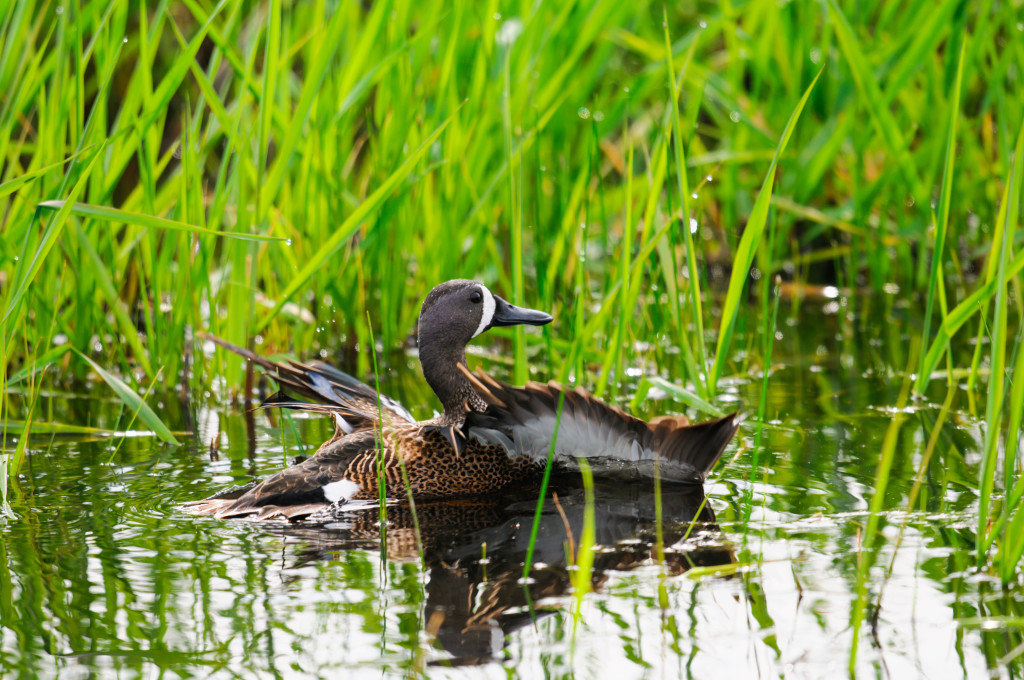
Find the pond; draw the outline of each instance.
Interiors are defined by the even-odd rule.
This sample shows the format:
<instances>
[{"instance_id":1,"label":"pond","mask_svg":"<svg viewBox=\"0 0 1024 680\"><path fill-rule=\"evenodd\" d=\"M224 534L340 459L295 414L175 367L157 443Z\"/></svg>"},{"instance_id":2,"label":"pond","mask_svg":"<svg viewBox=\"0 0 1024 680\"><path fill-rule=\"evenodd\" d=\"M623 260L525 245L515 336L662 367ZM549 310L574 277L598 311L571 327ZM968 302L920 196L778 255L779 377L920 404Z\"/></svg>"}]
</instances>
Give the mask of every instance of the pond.
<instances>
[{"instance_id":1,"label":"pond","mask_svg":"<svg viewBox=\"0 0 1024 680\"><path fill-rule=\"evenodd\" d=\"M728 379L727 400L737 401L749 416L704 488L662 487L659 507L652 483L597 483L589 491L575 479L556 479L543 509L528 578L523 579L538 490L526 488L498 497L418 504L415 517L403 503L388 505L385 537L376 503L347 507L319 526L196 517L181 512L179 504L274 471L330 434L325 420L246 411L209 392L162 396L161 415L190 444L170 448L149 437L37 438L12 490L16 518L0 525L0 671L5 678L154 677L449 677L832 677L848 674L855 643L854 673L860 677L1020 677L1024 588L1002 586L973 567L982 432L964 394L957 393L943 410L944 380L928 398L898 409L919 313L892 296L855 310L824 299L783 305L761 421L761 375ZM45 392L38 408L44 419L123 429L128 418L102 384L73 392ZM398 356L382 378L384 389L425 417L433 406L413 357ZM891 475L883 501L880 538L869 552L860 548L886 434L896 437ZM869 561L866 619L855 638L851 624L860 560ZM593 571L577 565L587 517L594 521ZM644 398L639 416L683 409L654 390Z\"/></svg>"}]
</instances>

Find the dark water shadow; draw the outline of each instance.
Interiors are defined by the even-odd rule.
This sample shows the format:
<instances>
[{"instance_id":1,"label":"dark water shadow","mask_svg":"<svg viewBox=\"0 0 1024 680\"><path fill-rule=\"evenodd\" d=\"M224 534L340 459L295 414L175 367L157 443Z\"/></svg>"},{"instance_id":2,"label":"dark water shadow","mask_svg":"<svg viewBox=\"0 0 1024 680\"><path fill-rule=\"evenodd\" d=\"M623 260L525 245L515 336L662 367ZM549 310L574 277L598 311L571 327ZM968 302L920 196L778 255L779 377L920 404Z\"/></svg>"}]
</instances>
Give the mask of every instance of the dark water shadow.
<instances>
[{"instance_id":1,"label":"dark water shadow","mask_svg":"<svg viewBox=\"0 0 1024 680\"><path fill-rule=\"evenodd\" d=\"M574 556L578 549L588 508L584 490L570 480L559 480L543 507L528 580L523 578L537 498L536 491L443 502L417 503L416 512L421 540L417 541L413 514L407 504L387 506L386 534L382 539L379 507L374 504L337 510L318 524L275 524L264 527L291 543L284 570L298 574L298 568L314 562L336 560L347 550L376 550L389 560L419 560L422 545L425 609L422 618L426 631L449 656L444 665L472 665L502 659L508 634L562 608L573 591ZM591 587L599 592L612 574L657 566L657 513L654 483L598 483L594 487L593 511L595 538ZM676 576L696 567L711 567L735 563L734 550L721 534L701 486L663 485L661 501L665 575Z\"/></svg>"}]
</instances>

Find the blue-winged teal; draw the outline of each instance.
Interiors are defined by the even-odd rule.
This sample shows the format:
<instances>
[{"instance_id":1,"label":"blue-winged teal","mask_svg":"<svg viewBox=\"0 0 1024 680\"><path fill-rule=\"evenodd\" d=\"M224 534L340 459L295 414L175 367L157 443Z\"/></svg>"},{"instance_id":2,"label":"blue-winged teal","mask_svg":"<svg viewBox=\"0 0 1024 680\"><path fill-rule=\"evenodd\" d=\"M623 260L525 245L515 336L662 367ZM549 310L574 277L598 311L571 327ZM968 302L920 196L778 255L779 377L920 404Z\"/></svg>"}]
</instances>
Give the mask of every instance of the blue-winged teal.
<instances>
[{"instance_id":1,"label":"blue-winged teal","mask_svg":"<svg viewBox=\"0 0 1024 680\"><path fill-rule=\"evenodd\" d=\"M379 464L389 498L407 497L401 462L414 498L430 499L490 493L531 477L542 470L551 447L560 395L564 396L555 452L559 467L572 467L578 457L586 457L600 471L648 474L657 458L663 479L701 484L738 428L736 414L693 426L682 416L663 416L646 423L577 389L565 389L554 383L528 383L523 389L506 385L480 372L472 373L466 368L465 347L470 340L493 326L544 325L553 319L547 313L515 307L473 280L453 280L438 285L427 296L420 311L418 329L419 356L425 378L443 405L443 413L432 419L418 422L399 403L378 394L369 386L325 363L273 362L211 336L212 341L274 372L281 390L262 404L330 414L336 425L335 435L307 460L277 473L239 495L216 496L185 505L186 510L223 517L254 514L259 519L281 516L293 519L307 516L331 504L377 497ZM285 394L286 390L315 402L299 401Z\"/></svg>"}]
</instances>

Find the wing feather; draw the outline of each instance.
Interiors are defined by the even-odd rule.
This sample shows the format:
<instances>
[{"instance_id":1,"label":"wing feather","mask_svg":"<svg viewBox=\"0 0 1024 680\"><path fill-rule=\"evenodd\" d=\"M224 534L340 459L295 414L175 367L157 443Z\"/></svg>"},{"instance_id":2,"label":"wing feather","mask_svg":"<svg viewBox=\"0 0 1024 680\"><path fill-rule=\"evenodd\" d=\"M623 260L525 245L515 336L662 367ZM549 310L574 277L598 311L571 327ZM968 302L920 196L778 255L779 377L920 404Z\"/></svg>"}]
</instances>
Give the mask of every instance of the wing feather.
<instances>
[{"instance_id":1,"label":"wing feather","mask_svg":"<svg viewBox=\"0 0 1024 680\"><path fill-rule=\"evenodd\" d=\"M654 473L654 460L659 462L659 474L666 478L689 482L702 482L737 430L739 421L735 414L692 426L684 416L667 416L656 418L649 424L578 389L566 389L556 383L542 384L531 382L520 388L509 386L480 371L472 373L460 364L460 368L488 406L485 413L469 413L464 428L468 435L491 441L502 441L495 433L502 433L511 443L504 447L513 455L524 455L538 461L545 461L554 438L556 458L562 466L574 467L578 458L587 458L599 473L603 470L622 471L626 465L633 474L649 475ZM560 398L563 402L560 417L557 410ZM555 435L556 419L558 423L557 439Z\"/></svg>"},{"instance_id":2,"label":"wing feather","mask_svg":"<svg viewBox=\"0 0 1024 680\"><path fill-rule=\"evenodd\" d=\"M294 360L276 361L262 357L250 351L207 333L199 333L200 336L268 370L283 389L263 403L263 407L282 407L341 416L352 430L370 429L376 426L382 409L386 422L403 423L415 422L413 416L396 401L380 394L380 402L378 407L378 395L374 389L350 375L328 364L318 361L305 363ZM314 401L307 402L291 398L283 392L285 388L297 395Z\"/></svg>"}]
</instances>

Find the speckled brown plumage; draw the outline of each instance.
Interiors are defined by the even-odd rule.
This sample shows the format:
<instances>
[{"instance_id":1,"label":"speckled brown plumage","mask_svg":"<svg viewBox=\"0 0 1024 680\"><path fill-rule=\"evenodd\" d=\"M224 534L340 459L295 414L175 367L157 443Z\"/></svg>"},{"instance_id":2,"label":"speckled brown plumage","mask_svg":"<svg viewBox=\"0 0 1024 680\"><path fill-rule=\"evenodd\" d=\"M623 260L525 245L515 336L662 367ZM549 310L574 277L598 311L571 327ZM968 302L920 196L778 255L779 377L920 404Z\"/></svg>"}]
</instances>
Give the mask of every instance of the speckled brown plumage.
<instances>
[{"instance_id":1,"label":"speckled brown plumage","mask_svg":"<svg viewBox=\"0 0 1024 680\"><path fill-rule=\"evenodd\" d=\"M414 498L433 499L489 493L525 479L536 472L537 466L533 461L523 458L510 458L507 451L500 446L484 444L476 440L468 441L456 455L440 427L417 424L405 424L384 429L386 444L382 454L379 448L365 450L354 456L344 469L342 477L359 483L362 488L352 499L377 499L378 468L383 471L386 496L393 498L405 498L410 490ZM323 451L324 456L331 456L333 447L347 447L348 436L327 446ZM407 488L402 472L403 461L408 482Z\"/></svg>"},{"instance_id":2,"label":"speckled brown plumage","mask_svg":"<svg viewBox=\"0 0 1024 680\"><path fill-rule=\"evenodd\" d=\"M404 423L383 428L385 447L378 446L374 430L366 430L327 441L310 459L279 472L237 499L215 498L188 504L185 509L198 513L209 513L221 518L256 513L260 519L282 516L291 519L310 515L327 503L318 492L323 486L339 479L350 480L360 488L346 500L376 499L379 495L378 468L382 473L387 498L407 498L409 491L416 499L436 499L491 493L527 479L538 472L539 465L527 457L510 457L506 448L472 439L466 442L456 454L444 433L444 428L423 423Z\"/></svg>"}]
</instances>

